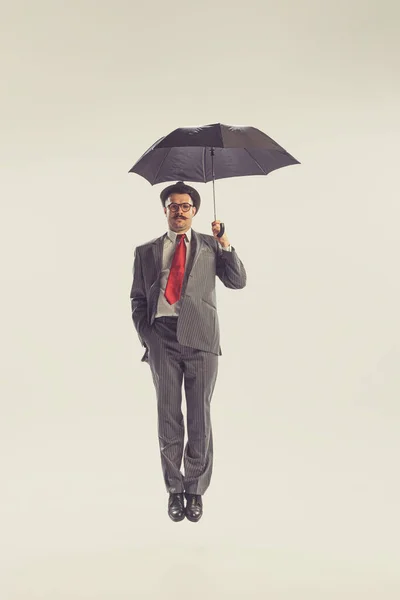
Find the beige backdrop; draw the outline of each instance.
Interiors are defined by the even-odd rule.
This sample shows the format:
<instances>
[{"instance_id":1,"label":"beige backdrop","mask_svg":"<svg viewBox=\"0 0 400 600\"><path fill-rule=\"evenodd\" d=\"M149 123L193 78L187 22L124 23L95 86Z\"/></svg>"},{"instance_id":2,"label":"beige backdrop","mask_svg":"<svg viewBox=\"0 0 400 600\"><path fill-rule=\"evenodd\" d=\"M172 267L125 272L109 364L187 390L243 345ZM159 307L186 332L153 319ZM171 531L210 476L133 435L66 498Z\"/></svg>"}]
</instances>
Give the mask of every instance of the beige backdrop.
<instances>
[{"instance_id":1,"label":"beige backdrop","mask_svg":"<svg viewBox=\"0 0 400 600\"><path fill-rule=\"evenodd\" d=\"M1 345L1 596L6 600L250 599L293 600L398 600L400 592L399 495L399 217L398 155L400 87L399 5L396 1L320 0L221 2L44 1L2 2L0 23L1 63ZM158 196L161 186L152 186L127 170L153 142L176 127L218 122L259 127L302 162L267 176L217 181L218 214L248 272L248 286L240 292L218 287L223 353L213 404L215 467L200 524L173 523L168 519L158 449L154 391L148 366L140 362L142 351L131 321L129 297L134 247L164 233L166 225ZM204 200L194 226L199 231L210 233L213 216L211 184L197 186Z\"/></svg>"}]
</instances>

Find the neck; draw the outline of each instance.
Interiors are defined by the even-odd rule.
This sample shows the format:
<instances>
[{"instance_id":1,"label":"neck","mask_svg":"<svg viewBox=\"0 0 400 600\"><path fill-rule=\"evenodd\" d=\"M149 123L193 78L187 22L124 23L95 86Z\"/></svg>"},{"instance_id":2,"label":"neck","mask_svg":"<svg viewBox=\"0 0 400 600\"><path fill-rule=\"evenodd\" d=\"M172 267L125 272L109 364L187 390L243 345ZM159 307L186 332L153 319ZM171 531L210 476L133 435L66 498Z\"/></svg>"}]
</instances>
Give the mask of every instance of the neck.
<instances>
[{"instance_id":1,"label":"neck","mask_svg":"<svg viewBox=\"0 0 400 600\"><path fill-rule=\"evenodd\" d=\"M191 227L190 225L186 227L181 229L174 229L171 227L170 226L170 230L177 234L177 235L180 234L187 233L187 232Z\"/></svg>"}]
</instances>

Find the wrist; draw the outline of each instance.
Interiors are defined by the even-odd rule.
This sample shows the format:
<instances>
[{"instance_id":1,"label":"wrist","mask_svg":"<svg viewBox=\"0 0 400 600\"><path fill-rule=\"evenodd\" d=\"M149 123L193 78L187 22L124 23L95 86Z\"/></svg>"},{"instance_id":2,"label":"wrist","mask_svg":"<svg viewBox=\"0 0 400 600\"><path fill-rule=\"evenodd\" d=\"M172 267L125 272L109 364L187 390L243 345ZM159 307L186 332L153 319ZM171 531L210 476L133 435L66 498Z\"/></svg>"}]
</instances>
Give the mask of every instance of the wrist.
<instances>
[{"instance_id":1,"label":"wrist","mask_svg":"<svg viewBox=\"0 0 400 600\"><path fill-rule=\"evenodd\" d=\"M230 243L223 243L225 244L221 244L222 249L227 250L229 250L231 246Z\"/></svg>"}]
</instances>

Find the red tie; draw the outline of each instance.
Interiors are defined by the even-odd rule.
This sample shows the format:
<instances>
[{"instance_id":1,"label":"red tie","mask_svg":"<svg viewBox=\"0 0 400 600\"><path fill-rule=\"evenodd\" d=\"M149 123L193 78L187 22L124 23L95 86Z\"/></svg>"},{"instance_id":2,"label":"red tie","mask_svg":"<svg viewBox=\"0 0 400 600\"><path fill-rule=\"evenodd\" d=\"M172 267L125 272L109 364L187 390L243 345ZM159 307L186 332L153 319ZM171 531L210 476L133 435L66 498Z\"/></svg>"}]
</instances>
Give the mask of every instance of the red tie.
<instances>
[{"instance_id":1,"label":"red tie","mask_svg":"<svg viewBox=\"0 0 400 600\"><path fill-rule=\"evenodd\" d=\"M186 260L186 255L185 234L177 234L177 246L175 250L166 287L165 294L164 294L169 304L174 304L180 299L183 282Z\"/></svg>"}]
</instances>

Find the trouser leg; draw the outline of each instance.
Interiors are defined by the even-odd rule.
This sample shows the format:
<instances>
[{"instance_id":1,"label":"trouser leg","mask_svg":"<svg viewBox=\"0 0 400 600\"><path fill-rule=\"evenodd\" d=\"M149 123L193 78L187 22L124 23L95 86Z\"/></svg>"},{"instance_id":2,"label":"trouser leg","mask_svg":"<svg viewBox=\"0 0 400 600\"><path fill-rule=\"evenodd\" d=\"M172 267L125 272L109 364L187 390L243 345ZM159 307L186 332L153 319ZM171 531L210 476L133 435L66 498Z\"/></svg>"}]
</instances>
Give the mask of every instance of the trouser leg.
<instances>
[{"instance_id":1,"label":"trouser leg","mask_svg":"<svg viewBox=\"0 0 400 600\"><path fill-rule=\"evenodd\" d=\"M182 461L184 444L184 422L181 408L182 404L182 391L183 371L178 352L174 350L170 343L154 331L152 340L149 346L149 362L156 391L158 419L158 434L163 476L167 491L171 493L184 492L183 476L180 470Z\"/></svg>"},{"instance_id":2,"label":"trouser leg","mask_svg":"<svg viewBox=\"0 0 400 600\"><path fill-rule=\"evenodd\" d=\"M188 438L184 453L184 487L186 492L196 494L204 494L210 483L213 463L213 445L211 421L210 406L218 371L218 356L212 353L190 349L184 353L183 361L184 373L184 385L186 397L187 413L187 434Z\"/></svg>"}]
</instances>

